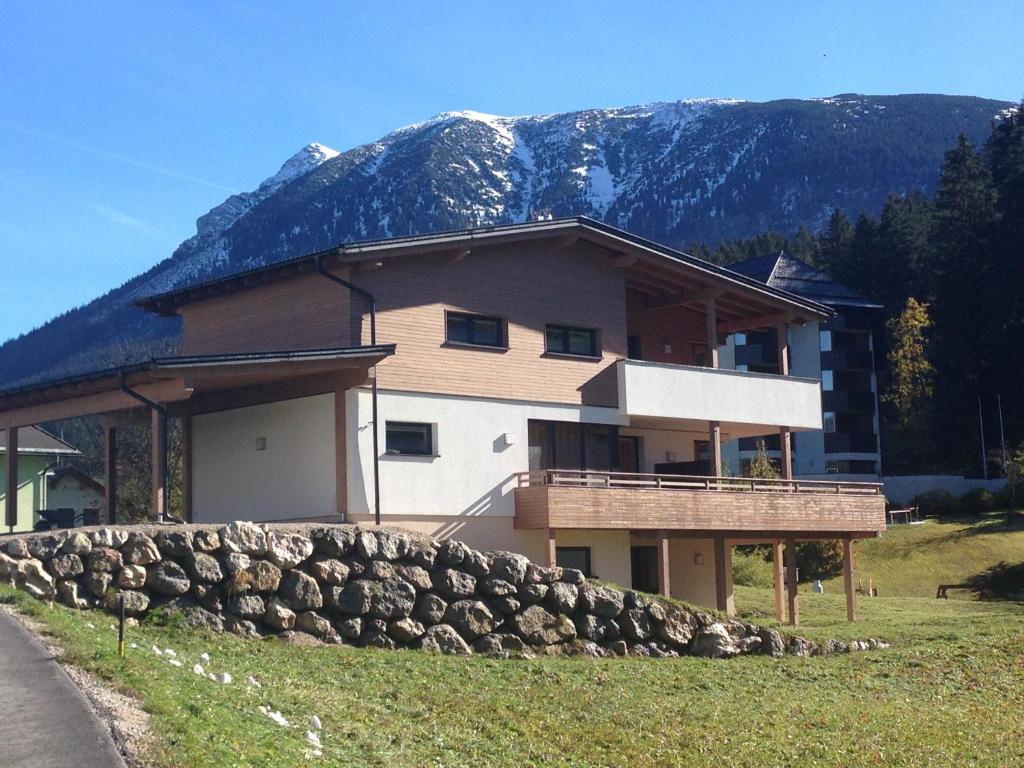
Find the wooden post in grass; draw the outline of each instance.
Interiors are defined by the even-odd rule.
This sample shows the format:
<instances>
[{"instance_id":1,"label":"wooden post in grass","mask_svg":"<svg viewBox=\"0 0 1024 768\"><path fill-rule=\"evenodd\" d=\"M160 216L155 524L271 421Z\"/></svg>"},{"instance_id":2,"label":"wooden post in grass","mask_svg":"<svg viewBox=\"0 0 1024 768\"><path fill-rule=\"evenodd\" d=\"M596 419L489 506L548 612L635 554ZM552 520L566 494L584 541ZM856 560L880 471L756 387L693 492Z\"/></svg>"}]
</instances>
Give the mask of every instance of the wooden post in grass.
<instances>
[{"instance_id":1,"label":"wooden post in grass","mask_svg":"<svg viewBox=\"0 0 1024 768\"><path fill-rule=\"evenodd\" d=\"M848 538L843 540L843 563L844 585L846 593L847 609L848 621L852 622L856 621L857 616L856 611L856 594L854 588L855 555L854 550L854 541Z\"/></svg>"},{"instance_id":2,"label":"wooden post in grass","mask_svg":"<svg viewBox=\"0 0 1024 768\"><path fill-rule=\"evenodd\" d=\"M786 618L784 587L783 543L779 540L772 542L772 559L774 582L775 611L778 622L784 622Z\"/></svg>"},{"instance_id":3,"label":"wooden post in grass","mask_svg":"<svg viewBox=\"0 0 1024 768\"><path fill-rule=\"evenodd\" d=\"M119 615L118 638L118 653L120 658L124 658L125 654L125 606L124 595L122 594L119 600Z\"/></svg>"},{"instance_id":4,"label":"wooden post in grass","mask_svg":"<svg viewBox=\"0 0 1024 768\"><path fill-rule=\"evenodd\" d=\"M797 587L796 544L795 539L787 539L785 548L786 576L788 600L788 610L789 624L796 627L799 622L799 605Z\"/></svg>"}]
</instances>

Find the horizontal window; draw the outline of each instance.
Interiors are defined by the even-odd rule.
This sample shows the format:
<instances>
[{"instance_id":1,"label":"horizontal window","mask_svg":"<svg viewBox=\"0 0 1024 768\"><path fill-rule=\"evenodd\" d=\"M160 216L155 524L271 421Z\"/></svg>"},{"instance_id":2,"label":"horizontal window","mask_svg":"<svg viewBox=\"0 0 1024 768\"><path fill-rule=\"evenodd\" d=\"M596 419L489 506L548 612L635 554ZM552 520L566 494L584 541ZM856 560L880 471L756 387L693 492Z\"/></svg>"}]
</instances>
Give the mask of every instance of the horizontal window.
<instances>
[{"instance_id":1,"label":"horizontal window","mask_svg":"<svg viewBox=\"0 0 1024 768\"><path fill-rule=\"evenodd\" d=\"M591 568L591 547L556 547L556 565L561 568L572 568L580 571L588 578L592 577Z\"/></svg>"},{"instance_id":2,"label":"horizontal window","mask_svg":"<svg viewBox=\"0 0 1024 768\"><path fill-rule=\"evenodd\" d=\"M434 456L433 424L427 423L392 422L388 421L386 425L386 453L395 455Z\"/></svg>"},{"instance_id":3,"label":"horizontal window","mask_svg":"<svg viewBox=\"0 0 1024 768\"><path fill-rule=\"evenodd\" d=\"M592 329L579 328L559 325L546 325L546 351L550 353L597 357L598 353L596 332Z\"/></svg>"},{"instance_id":4,"label":"horizontal window","mask_svg":"<svg viewBox=\"0 0 1024 768\"><path fill-rule=\"evenodd\" d=\"M501 318L488 316L449 312L446 316L446 341L452 343L496 347L506 347L505 328L504 322Z\"/></svg>"}]
</instances>

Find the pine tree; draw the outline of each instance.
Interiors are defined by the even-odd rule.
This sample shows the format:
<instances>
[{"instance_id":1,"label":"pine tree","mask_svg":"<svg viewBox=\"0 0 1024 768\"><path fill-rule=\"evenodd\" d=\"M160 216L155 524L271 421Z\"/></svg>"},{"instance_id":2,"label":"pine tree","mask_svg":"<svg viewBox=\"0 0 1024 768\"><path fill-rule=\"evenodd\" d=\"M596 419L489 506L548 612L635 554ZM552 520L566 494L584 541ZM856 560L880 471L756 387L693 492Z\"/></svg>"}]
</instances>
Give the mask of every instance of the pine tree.
<instances>
[{"instance_id":1,"label":"pine tree","mask_svg":"<svg viewBox=\"0 0 1024 768\"><path fill-rule=\"evenodd\" d=\"M829 274L837 275L843 271L851 256L854 233L854 227L841 209L835 208L832 212L824 230L819 238L819 256L817 266Z\"/></svg>"}]
</instances>

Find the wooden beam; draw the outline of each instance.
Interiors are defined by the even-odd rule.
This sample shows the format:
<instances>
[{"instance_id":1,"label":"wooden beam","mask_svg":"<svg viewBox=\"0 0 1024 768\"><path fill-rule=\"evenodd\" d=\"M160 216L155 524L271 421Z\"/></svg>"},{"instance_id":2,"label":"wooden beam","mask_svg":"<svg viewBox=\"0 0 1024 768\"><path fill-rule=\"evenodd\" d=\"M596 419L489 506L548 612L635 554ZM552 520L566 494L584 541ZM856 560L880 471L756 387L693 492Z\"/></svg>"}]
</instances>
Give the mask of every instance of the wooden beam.
<instances>
[{"instance_id":1,"label":"wooden beam","mask_svg":"<svg viewBox=\"0 0 1024 768\"><path fill-rule=\"evenodd\" d=\"M166 444L165 437L165 420L162 414L155 409L151 411L151 466L152 488L152 514L155 521L161 521L166 511L167 481L165 473L164 448Z\"/></svg>"},{"instance_id":2,"label":"wooden beam","mask_svg":"<svg viewBox=\"0 0 1024 768\"><path fill-rule=\"evenodd\" d=\"M632 266L638 262L638 256L631 254L621 254L615 256L610 259L610 265L614 268L624 268Z\"/></svg>"},{"instance_id":3,"label":"wooden beam","mask_svg":"<svg viewBox=\"0 0 1024 768\"><path fill-rule=\"evenodd\" d=\"M648 310L654 310L677 307L683 305L695 303L705 303L713 299L717 299L723 292L723 288L712 286L706 286L698 289L683 291L667 297L645 301L643 306Z\"/></svg>"},{"instance_id":4,"label":"wooden beam","mask_svg":"<svg viewBox=\"0 0 1024 768\"><path fill-rule=\"evenodd\" d=\"M18 494L19 464L18 429L16 427L7 429L6 442L6 478L5 501L5 523L12 533L18 522Z\"/></svg>"},{"instance_id":5,"label":"wooden beam","mask_svg":"<svg viewBox=\"0 0 1024 768\"><path fill-rule=\"evenodd\" d=\"M777 620L781 623L785 621L786 616L784 590L783 546L781 541L776 540L772 542L772 559L774 583L775 612Z\"/></svg>"},{"instance_id":6,"label":"wooden beam","mask_svg":"<svg viewBox=\"0 0 1024 768\"><path fill-rule=\"evenodd\" d=\"M780 466L782 479L788 480L792 480L792 437L790 428L784 426L779 429L780 445Z\"/></svg>"},{"instance_id":7,"label":"wooden beam","mask_svg":"<svg viewBox=\"0 0 1024 768\"><path fill-rule=\"evenodd\" d=\"M705 302L706 308L706 319L707 343L710 367L715 369L719 368L718 337L720 330L718 326L716 300L713 296Z\"/></svg>"},{"instance_id":8,"label":"wooden beam","mask_svg":"<svg viewBox=\"0 0 1024 768\"><path fill-rule=\"evenodd\" d=\"M670 583L669 540L666 531L659 531L657 542L658 552L658 580L659 594L665 597L670 597Z\"/></svg>"},{"instance_id":9,"label":"wooden beam","mask_svg":"<svg viewBox=\"0 0 1024 768\"><path fill-rule=\"evenodd\" d=\"M185 521L189 523L193 522L193 444L193 431L192 416L186 413L181 417L182 433L182 495L183 517Z\"/></svg>"},{"instance_id":10,"label":"wooden beam","mask_svg":"<svg viewBox=\"0 0 1024 768\"><path fill-rule=\"evenodd\" d=\"M115 388L105 392L74 398L59 400L0 412L0 429L21 426L29 426L45 422L56 421L79 416L93 415L140 407L139 402L118 389ZM188 399L192 394L192 390L186 387L183 379L179 378L150 384L133 386L134 390L148 399L162 403Z\"/></svg>"},{"instance_id":11,"label":"wooden beam","mask_svg":"<svg viewBox=\"0 0 1024 768\"><path fill-rule=\"evenodd\" d=\"M786 312L774 313L739 319L720 324L718 328L719 332L724 333L730 333L739 331L750 330L773 326L781 322L791 322L794 313Z\"/></svg>"},{"instance_id":12,"label":"wooden beam","mask_svg":"<svg viewBox=\"0 0 1024 768\"><path fill-rule=\"evenodd\" d=\"M788 603L788 610L789 624L796 627L799 623L799 606L796 558L796 541L790 538L786 540L785 550L786 580Z\"/></svg>"},{"instance_id":13,"label":"wooden beam","mask_svg":"<svg viewBox=\"0 0 1024 768\"><path fill-rule=\"evenodd\" d=\"M117 465L117 427L112 425L106 425L103 430L104 434L104 459L105 481L105 515L107 524L117 524L117 496L118 488Z\"/></svg>"},{"instance_id":14,"label":"wooden beam","mask_svg":"<svg viewBox=\"0 0 1024 768\"><path fill-rule=\"evenodd\" d=\"M554 529L549 528L545 530L546 542L546 556L547 566L552 568L556 566L557 562L557 552L556 535Z\"/></svg>"},{"instance_id":15,"label":"wooden beam","mask_svg":"<svg viewBox=\"0 0 1024 768\"><path fill-rule=\"evenodd\" d=\"M855 622L857 618L856 595L854 587L855 581L855 556L854 541L851 539L843 539L843 563L844 585L846 595L848 622Z\"/></svg>"},{"instance_id":16,"label":"wooden beam","mask_svg":"<svg viewBox=\"0 0 1024 768\"><path fill-rule=\"evenodd\" d=\"M724 536L714 536L714 557L716 604L716 608L720 611L728 613L728 587L726 567L726 544Z\"/></svg>"}]
</instances>

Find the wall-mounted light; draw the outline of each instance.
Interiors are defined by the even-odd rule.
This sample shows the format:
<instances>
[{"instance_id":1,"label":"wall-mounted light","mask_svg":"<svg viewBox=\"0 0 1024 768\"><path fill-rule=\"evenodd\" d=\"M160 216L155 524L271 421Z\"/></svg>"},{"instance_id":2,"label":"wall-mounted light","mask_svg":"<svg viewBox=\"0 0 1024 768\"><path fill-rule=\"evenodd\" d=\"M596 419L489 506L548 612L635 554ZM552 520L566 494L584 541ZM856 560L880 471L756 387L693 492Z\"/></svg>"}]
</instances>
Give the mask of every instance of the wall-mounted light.
<instances>
[{"instance_id":1,"label":"wall-mounted light","mask_svg":"<svg viewBox=\"0 0 1024 768\"><path fill-rule=\"evenodd\" d=\"M699 566L704 564L704 558L703 554L698 552L694 554L694 564Z\"/></svg>"},{"instance_id":2,"label":"wall-mounted light","mask_svg":"<svg viewBox=\"0 0 1024 768\"><path fill-rule=\"evenodd\" d=\"M668 342L664 342L663 345L663 352L666 354L671 354L672 352L672 344Z\"/></svg>"},{"instance_id":3,"label":"wall-mounted light","mask_svg":"<svg viewBox=\"0 0 1024 768\"><path fill-rule=\"evenodd\" d=\"M262 451L266 450L267 446L267 439L264 437L257 437L255 446L257 451Z\"/></svg>"},{"instance_id":4,"label":"wall-mounted light","mask_svg":"<svg viewBox=\"0 0 1024 768\"><path fill-rule=\"evenodd\" d=\"M515 445L515 437L514 433L507 432L503 434L503 441L505 446L508 447Z\"/></svg>"}]
</instances>

